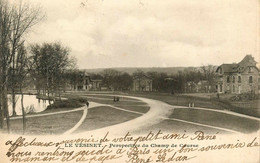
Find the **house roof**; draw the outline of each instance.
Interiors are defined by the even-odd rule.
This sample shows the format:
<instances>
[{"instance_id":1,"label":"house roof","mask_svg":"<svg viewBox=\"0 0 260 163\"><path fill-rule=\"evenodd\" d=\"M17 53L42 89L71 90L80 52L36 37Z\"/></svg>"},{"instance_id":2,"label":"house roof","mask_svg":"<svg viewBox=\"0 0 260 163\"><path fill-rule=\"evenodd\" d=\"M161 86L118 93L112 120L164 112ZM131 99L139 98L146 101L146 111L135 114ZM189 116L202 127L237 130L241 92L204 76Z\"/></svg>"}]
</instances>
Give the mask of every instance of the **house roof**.
<instances>
[{"instance_id":1,"label":"house roof","mask_svg":"<svg viewBox=\"0 0 260 163\"><path fill-rule=\"evenodd\" d=\"M220 67L221 67L223 72L226 73L231 73L244 72L247 67L256 67L256 69L259 71L257 67L256 66L256 62L257 63L251 55L246 55L243 59L243 60L238 63L228 64L223 64L217 68L217 72Z\"/></svg>"},{"instance_id":2,"label":"house roof","mask_svg":"<svg viewBox=\"0 0 260 163\"><path fill-rule=\"evenodd\" d=\"M237 64L223 64L219 67L222 67L222 71L225 72L233 72L237 69L239 65Z\"/></svg>"},{"instance_id":3,"label":"house roof","mask_svg":"<svg viewBox=\"0 0 260 163\"><path fill-rule=\"evenodd\" d=\"M251 55L246 55L240 63L239 61L239 65L242 67L243 65L244 67L251 66L256 66L256 62L257 63Z\"/></svg>"}]
</instances>

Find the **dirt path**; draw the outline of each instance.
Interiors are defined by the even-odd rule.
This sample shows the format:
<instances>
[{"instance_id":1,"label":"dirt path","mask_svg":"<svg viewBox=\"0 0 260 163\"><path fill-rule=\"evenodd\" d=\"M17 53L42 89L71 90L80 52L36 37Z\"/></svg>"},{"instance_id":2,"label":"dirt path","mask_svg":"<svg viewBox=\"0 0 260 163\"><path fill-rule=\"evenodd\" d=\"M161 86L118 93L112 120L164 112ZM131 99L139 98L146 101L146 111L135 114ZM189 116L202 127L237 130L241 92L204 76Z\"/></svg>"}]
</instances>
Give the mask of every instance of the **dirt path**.
<instances>
[{"instance_id":1,"label":"dirt path","mask_svg":"<svg viewBox=\"0 0 260 163\"><path fill-rule=\"evenodd\" d=\"M90 133L99 134L106 133L108 130L111 134L116 135L121 135L130 132L141 130L165 120L170 120L177 121L190 124L204 127L214 129L226 131L232 133L238 133L237 131L221 127L203 124L204 123L199 123L188 121L183 120L175 118L169 118L169 117L172 113L174 109L175 108L179 108L182 106L176 106L170 105L164 102L156 100L139 97L126 96L118 95L121 97L131 98L133 99L140 100L144 102L150 106L150 110L146 113L140 113L143 115L139 117L126 122L98 129L81 133L84 134ZM205 108L193 108L191 109L209 110L207 111L219 112L227 114L234 115L240 117L244 117L253 120L257 120L253 117L252 117L236 113L218 110L214 110ZM106 96L115 96L113 95L103 95ZM94 95L96 94L92 94L90 95ZM123 110L125 109L120 109Z\"/></svg>"},{"instance_id":2,"label":"dirt path","mask_svg":"<svg viewBox=\"0 0 260 163\"><path fill-rule=\"evenodd\" d=\"M120 97L124 97L129 98L140 100L146 103L150 106L150 110L146 113L139 117L128 121L126 122L99 129L81 133L83 135L90 132L93 133L104 133L108 131L113 134L115 134L119 135L124 134L129 131L129 132L133 131L140 130L143 128L156 124L162 121L169 116L172 112L174 108L172 106L160 101L149 99L139 97L125 96L120 95ZM104 95L107 96L115 96L113 95Z\"/></svg>"},{"instance_id":3,"label":"dirt path","mask_svg":"<svg viewBox=\"0 0 260 163\"><path fill-rule=\"evenodd\" d=\"M69 130L68 130L63 134L65 135L73 133L74 131L78 129L79 126L83 123L86 118L88 110L89 109L94 108L99 106L103 106L104 105L93 102L89 102L90 107L88 108L87 106L83 106L82 109L84 110L81 118L74 127Z\"/></svg>"}]
</instances>

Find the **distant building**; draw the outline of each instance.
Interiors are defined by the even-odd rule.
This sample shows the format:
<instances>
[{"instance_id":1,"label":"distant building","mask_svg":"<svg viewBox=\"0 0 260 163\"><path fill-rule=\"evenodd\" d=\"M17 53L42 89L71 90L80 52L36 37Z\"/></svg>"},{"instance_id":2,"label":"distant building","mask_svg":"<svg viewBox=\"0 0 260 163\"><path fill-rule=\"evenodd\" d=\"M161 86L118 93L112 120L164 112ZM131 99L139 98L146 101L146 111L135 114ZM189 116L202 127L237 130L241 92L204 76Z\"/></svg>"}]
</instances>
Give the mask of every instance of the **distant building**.
<instances>
[{"instance_id":1,"label":"distant building","mask_svg":"<svg viewBox=\"0 0 260 163\"><path fill-rule=\"evenodd\" d=\"M102 80L100 79L90 79L92 78L88 75L89 74L83 71L81 71L72 83L67 86L67 90L80 91L98 90L102 90L101 89Z\"/></svg>"},{"instance_id":2,"label":"distant building","mask_svg":"<svg viewBox=\"0 0 260 163\"><path fill-rule=\"evenodd\" d=\"M197 82L192 81L188 81L186 84L186 92L191 93L209 93L214 91L214 85L212 90L212 87L207 80L201 80Z\"/></svg>"},{"instance_id":3,"label":"distant building","mask_svg":"<svg viewBox=\"0 0 260 163\"><path fill-rule=\"evenodd\" d=\"M90 79L91 86L90 89L93 90L101 90L102 79Z\"/></svg>"},{"instance_id":4,"label":"distant building","mask_svg":"<svg viewBox=\"0 0 260 163\"><path fill-rule=\"evenodd\" d=\"M152 91L152 79L149 77L145 75L141 75L137 76L134 76L133 79L133 91Z\"/></svg>"},{"instance_id":5,"label":"distant building","mask_svg":"<svg viewBox=\"0 0 260 163\"><path fill-rule=\"evenodd\" d=\"M195 93L196 92L197 94L199 87L198 89L198 84L196 82L192 81L188 81L187 83L186 81L185 88L185 92L190 93Z\"/></svg>"},{"instance_id":6,"label":"distant building","mask_svg":"<svg viewBox=\"0 0 260 163\"><path fill-rule=\"evenodd\" d=\"M77 91L86 91L90 89L90 83L91 85L90 80L90 76L85 72L81 72L79 78L76 82L74 86L74 90Z\"/></svg>"},{"instance_id":7,"label":"distant building","mask_svg":"<svg viewBox=\"0 0 260 163\"><path fill-rule=\"evenodd\" d=\"M218 93L230 93L234 94L247 93L258 93L259 74L259 70L256 66L256 62L257 63L251 55L246 55L242 61L238 63L228 64L223 64L218 67L216 71L218 76L217 84L216 85L216 89Z\"/></svg>"}]
</instances>

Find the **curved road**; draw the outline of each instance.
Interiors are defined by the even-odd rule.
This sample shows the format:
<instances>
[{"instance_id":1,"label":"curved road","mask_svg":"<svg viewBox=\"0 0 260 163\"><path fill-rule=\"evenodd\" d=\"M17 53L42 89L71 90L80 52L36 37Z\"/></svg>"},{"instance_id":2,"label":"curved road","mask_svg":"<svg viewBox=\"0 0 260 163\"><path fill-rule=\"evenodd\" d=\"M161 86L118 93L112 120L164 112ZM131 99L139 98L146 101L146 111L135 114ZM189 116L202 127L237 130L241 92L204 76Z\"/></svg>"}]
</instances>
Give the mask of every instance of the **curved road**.
<instances>
[{"instance_id":1,"label":"curved road","mask_svg":"<svg viewBox=\"0 0 260 163\"><path fill-rule=\"evenodd\" d=\"M108 131L113 134L115 134L119 135L124 134L128 132L132 132L140 130L145 129L148 127L152 126L166 120L175 121L176 121L189 124L213 129L220 130L232 133L240 133L236 131L229 129L216 126L199 123L179 119L175 118L169 118L169 117L173 112L174 108L187 108L185 107L177 106L173 106L161 101L150 99L140 97L126 96L119 95L117 96L140 100L146 103L150 106L150 110L146 113L138 113L143 115L137 118L130 120L126 122L106 127L90 131L84 132L82 134L94 133L97 134L105 133ZM219 110L215 110L204 108L192 108L195 109L208 110L210 111L233 115L241 117L248 118L248 120L255 120L260 122L259 118L252 117L236 113ZM113 95L107 95L107 94L103 96L115 96ZM87 94L90 95L98 95L96 94ZM106 105L112 107L114 106ZM121 109L119 110L123 110L125 109ZM129 110L124 110L127 111Z\"/></svg>"}]
</instances>

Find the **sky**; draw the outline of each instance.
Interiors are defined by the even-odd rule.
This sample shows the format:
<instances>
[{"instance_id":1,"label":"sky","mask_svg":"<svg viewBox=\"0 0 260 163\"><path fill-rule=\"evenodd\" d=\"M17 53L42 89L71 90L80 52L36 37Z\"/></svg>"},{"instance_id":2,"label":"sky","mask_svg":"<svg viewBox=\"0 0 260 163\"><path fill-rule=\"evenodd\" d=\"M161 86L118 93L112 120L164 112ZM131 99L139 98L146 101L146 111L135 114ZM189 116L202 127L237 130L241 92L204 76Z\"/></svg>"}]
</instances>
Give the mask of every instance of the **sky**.
<instances>
[{"instance_id":1,"label":"sky","mask_svg":"<svg viewBox=\"0 0 260 163\"><path fill-rule=\"evenodd\" d=\"M259 0L165 0L161 1L157 0L126 0L122 1L116 0L26 0L33 5L40 5L46 16L44 20L35 26L32 31L26 36L28 44L59 41L65 46L69 46L71 55L76 58L78 67L82 69L97 68L122 67L156 67L199 66L211 64L216 65L238 62L247 54L252 54L257 62L260 60L259 21Z\"/></svg>"}]
</instances>

